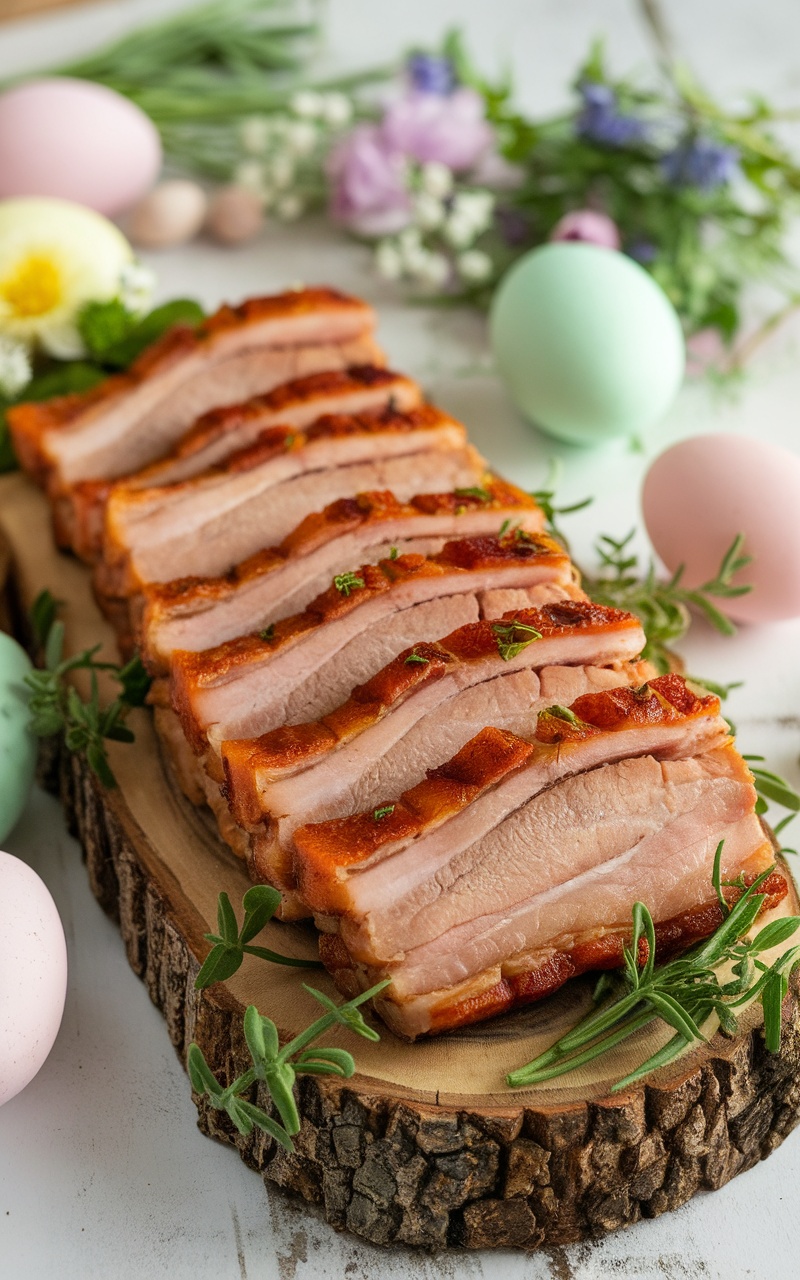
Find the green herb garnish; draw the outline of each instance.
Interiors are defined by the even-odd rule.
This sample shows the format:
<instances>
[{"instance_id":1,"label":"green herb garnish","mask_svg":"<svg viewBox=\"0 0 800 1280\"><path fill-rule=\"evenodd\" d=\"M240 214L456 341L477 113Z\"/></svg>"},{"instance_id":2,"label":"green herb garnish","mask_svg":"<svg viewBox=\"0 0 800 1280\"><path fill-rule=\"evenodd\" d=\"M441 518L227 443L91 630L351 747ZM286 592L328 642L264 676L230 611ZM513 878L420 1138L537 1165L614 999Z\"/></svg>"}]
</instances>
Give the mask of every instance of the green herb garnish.
<instances>
[{"instance_id":1,"label":"green herb garnish","mask_svg":"<svg viewBox=\"0 0 800 1280\"><path fill-rule=\"evenodd\" d=\"M373 818L376 822L394 813L395 808L395 804L390 804L374 809Z\"/></svg>"},{"instance_id":2,"label":"green herb garnish","mask_svg":"<svg viewBox=\"0 0 800 1280\"><path fill-rule=\"evenodd\" d=\"M395 545L390 548L390 554L389 556L390 560L397 560L399 553L398 549Z\"/></svg>"},{"instance_id":3,"label":"green herb garnish","mask_svg":"<svg viewBox=\"0 0 800 1280\"><path fill-rule=\"evenodd\" d=\"M275 636L275 624L273 623L258 632L258 638L262 641L271 644L274 642Z\"/></svg>"},{"instance_id":4,"label":"green herb garnish","mask_svg":"<svg viewBox=\"0 0 800 1280\"><path fill-rule=\"evenodd\" d=\"M405 665L416 664L429 664L430 659L422 655L413 652L405 658L404 663Z\"/></svg>"},{"instance_id":5,"label":"green herb garnish","mask_svg":"<svg viewBox=\"0 0 800 1280\"><path fill-rule=\"evenodd\" d=\"M37 737L49 737L63 732L66 747L71 751L83 753L89 765L106 787L116 786L116 780L110 766L105 745L106 739L131 743L135 736L125 723L131 708L143 705L150 686L150 679L137 655L125 665L96 661L101 644L67 659L63 658L64 624L55 617L59 603L49 591L43 591L36 598L30 612L31 627L35 640L43 654L44 666L33 670L24 681L30 690L29 709L31 730ZM106 708L100 707L98 672L106 672L121 685L120 693ZM90 672L90 697L85 701L66 677L76 669Z\"/></svg>"},{"instance_id":6,"label":"green herb garnish","mask_svg":"<svg viewBox=\"0 0 800 1280\"><path fill-rule=\"evenodd\" d=\"M255 1126L263 1129L288 1151L294 1151L292 1139L300 1130L300 1119L293 1091L297 1074L337 1075L348 1079L355 1073L355 1061L348 1051L337 1048L306 1048L310 1043L332 1026L338 1024L370 1041L379 1041L379 1034L365 1022L358 1008L390 984L386 979L348 1002L338 1006L321 992L303 984L305 990L324 1006L327 1012L281 1048L277 1028L272 1020L259 1014L255 1006L249 1005L243 1019L244 1034L253 1065L226 1087L222 1086L209 1067L199 1046L193 1042L188 1048L187 1065L193 1089L202 1096L207 1095L212 1106L226 1113L241 1134L249 1135ZM258 1081L263 1083L280 1117L280 1124L245 1096Z\"/></svg>"},{"instance_id":7,"label":"green herb garnish","mask_svg":"<svg viewBox=\"0 0 800 1280\"><path fill-rule=\"evenodd\" d=\"M492 630L496 637L498 652L501 658L505 661L511 660L521 652L532 642L542 638L542 634L534 627L517 620L506 622L497 622L492 624Z\"/></svg>"},{"instance_id":8,"label":"green herb garnish","mask_svg":"<svg viewBox=\"0 0 800 1280\"><path fill-rule=\"evenodd\" d=\"M205 939L214 944L199 972L194 984L196 989L202 989L231 977L240 968L246 953L277 964L295 967L316 968L322 967L319 961L286 957L267 948L251 945L251 941L268 923L281 901L281 894L273 888L263 885L257 885L247 891L243 897L244 919L240 930L229 896L224 891L219 894L217 912L218 934L204 933Z\"/></svg>"},{"instance_id":9,"label":"green herb garnish","mask_svg":"<svg viewBox=\"0 0 800 1280\"><path fill-rule=\"evenodd\" d=\"M716 607L711 598L728 599L739 597L750 591L750 585L733 585L733 577L751 562L749 557L742 554L743 535L736 536L725 554L715 577L699 587L690 590L681 585L684 569L682 564L667 582L658 581L652 560L644 576L640 576L638 555L629 548L635 529L619 541L603 534L595 547L602 566L597 576L582 575L585 589L592 600L600 604L628 611L640 618L647 640L643 656L649 659L662 674L672 667L667 647L685 634L690 624L689 605L696 607L722 635L735 635L735 625Z\"/></svg>"},{"instance_id":10,"label":"green herb garnish","mask_svg":"<svg viewBox=\"0 0 800 1280\"><path fill-rule=\"evenodd\" d=\"M336 576L333 580L334 587L342 594L346 597L349 597L352 591L364 588L366 584L363 578L352 572L347 572Z\"/></svg>"},{"instance_id":11,"label":"green herb garnish","mask_svg":"<svg viewBox=\"0 0 800 1280\"><path fill-rule=\"evenodd\" d=\"M454 493L459 497L473 497L483 502L488 502L492 500L492 494L485 488L478 486L455 488Z\"/></svg>"},{"instance_id":12,"label":"green herb garnish","mask_svg":"<svg viewBox=\"0 0 800 1280\"><path fill-rule=\"evenodd\" d=\"M800 946L789 949L769 967L758 958L760 953L785 942L800 926L800 917L784 917L764 926L752 940L745 939L767 898L758 891L775 868L770 866L747 888L735 881L743 891L732 908L726 900L721 879L721 860L723 845L720 841L715 854L712 882L724 920L710 937L681 956L659 967L655 963L655 928L649 909L638 901L633 908L633 939L624 949L624 968L621 975L604 974L596 986L595 1003L613 991L616 998L584 1019L535 1060L506 1077L510 1087L529 1085L560 1076L608 1051L658 1017L676 1030L668 1043L612 1088L616 1092L672 1061L692 1043L705 1038L702 1028L709 1015L716 1013L723 1032L734 1033L737 1025L735 1011L756 998L763 1004L766 1048L777 1053L781 1036L781 1006L791 972L800 962ZM716 968L731 962L734 978L721 984Z\"/></svg>"}]
</instances>

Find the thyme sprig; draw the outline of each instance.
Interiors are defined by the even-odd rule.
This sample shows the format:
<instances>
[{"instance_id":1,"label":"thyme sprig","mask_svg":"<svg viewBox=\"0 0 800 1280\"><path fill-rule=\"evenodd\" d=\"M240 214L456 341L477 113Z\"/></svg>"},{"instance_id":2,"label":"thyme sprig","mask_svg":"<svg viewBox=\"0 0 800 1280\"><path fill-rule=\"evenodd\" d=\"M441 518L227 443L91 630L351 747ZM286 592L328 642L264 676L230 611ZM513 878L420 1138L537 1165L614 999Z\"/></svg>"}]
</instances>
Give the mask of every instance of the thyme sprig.
<instances>
[{"instance_id":1,"label":"thyme sprig","mask_svg":"<svg viewBox=\"0 0 800 1280\"><path fill-rule=\"evenodd\" d=\"M98 644L69 658L64 658L64 624L56 617L60 602L46 589L38 595L30 610L30 622L35 644L43 659L43 666L35 669L24 678L30 691L29 710L31 731L38 737L49 737L62 732L68 750L84 754L90 767L107 788L115 787L116 781L108 759L105 742L111 740L131 743L135 736L125 722L132 708L143 705L150 685L150 680L138 656L123 665L97 660L96 656L102 646ZM101 707L98 680L99 672L106 672L120 684L120 693L108 706ZM88 700L83 699L68 677L75 670L87 670L90 675L90 694Z\"/></svg>"},{"instance_id":2,"label":"thyme sprig","mask_svg":"<svg viewBox=\"0 0 800 1280\"><path fill-rule=\"evenodd\" d=\"M294 1094L294 1084L298 1074L326 1074L349 1078L355 1073L355 1062L350 1052L337 1048L306 1048L332 1026L338 1024L370 1041L379 1041L379 1034L365 1022L358 1008L390 984L386 979L348 1002L338 1006L321 992L303 983L304 989L326 1009L325 1013L281 1048L276 1024L250 1004L244 1014L243 1029L253 1066L224 1088L208 1065L200 1047L195 1042L189 1046L187 1065L193 1089L202 1096L208 1096L212 1107L225 1112L242 1135L249 1135L255 1126L263 1129L290 1153L295 1149L291 1138L300 1130L300 1119ZM245 1096L258 1081L264 1083L282 1123L278 1122Z\"/></svg>"},{"instance_id":3,"label":"thyme sprig","mask_svg":"<svg viewBox=\"0 0 800 1280\"><path fill-rule=\"evenodd\" d=\"M595 1005L612 992L613 999L586 1017L537 1058L507 1076L511 1088L534 1084L560 1076L609 1051L659 1017L676 1032L667 1044L613 1086L612 1092L626 1087L673 1060L691 1044L705 1039L703 1025L715 1013L724 1032L731 1034L737 1030L736 1010L756 999L762 1004L766 1049L778 1052L781 1038L781 1007L792 971L800 962L800 946L791 947L768 966L759 958L760 954L787 941L800 927L800 917L785 917L768 923L751 939L746 938L767 898L759 891L775 868L771 865L747 888L739 880L731 885L721 880L721 860L724 841L719 843L715 856L711 882L723 913L722 923L710 937L665 965L655 965L656 937L652 915L644 903L636 902L632 914L633 934L631 944L624 947L624 969L620 975L603 974L595 990ZM722 983L717 970L726 963L732 964L733 979ZM743 890L732 907L725 897L724 886Z\"/></svg>"},{"instance_id":4,"label":"thyme sprig","mask_svg":"<svg viewBox=\"0 0 800 1280\"><path fill-rule=\"evenodd\" d=\"M364 578L353 572L345 572L334 577L333 582L335 588L343 595L348 598L354 590L363 589L366 584Z\"/></svg>"},{"instance_id":5,"label":"thyme sprig","mask_svg":"<svg viewBox=\"0 0 800 1280\"><path fill-rule=\"evenodd\" d=\"M663 674L672 668L667 646L683 637L690 624L689 606L695 607L723 635L735 634L735 624L714 604L713 599L730 599L742 596L751 590L750 585L733 583L734 576L751 562L751 558L742 554L743 534L737 535L723 557L719 569L713 578L695 589L682 586L684 566L680 565L668 581L658 580L652 559L644 575L640 571L638 555L630 547L636 530L632 530L620 540L603 534L595 547L601 566L598 575L583 574L583 585L591 599L598 603L628 611L640 617L647 640L644 654Z\"/></svg>"},{"instance_id":6,"label":"thyme sprig","mask_svg":"<svg viewBox=\"0 0 800 1280\"><path fill-rule=\"evenodd\" d=\"M244 918L240 929L228 894L224 891L219 894L217 908L218 934L206 933L203 937L213 945L195 980L195 989L204 989L214 983L227 980L240 968L246 954L277 964L294 967L322 968L320 961L287 957L268 948L252 945L252 941L272 918L281 901L281 894L271 886L257 885L247 891L243 898Z\"/></svg>"},{"instance_id":7,"label":"thyme sprig","mask_svg":"<svg viewBox=\"0 0 800 1280\"><path fill-rule=\"evenodd\" d=\"M505 622L497 622L492 624L492 630L495 636L499 655L505 661L511 660L524 650L529 644L536 640L542 639L542 633L532 626L516 619Z\"/></svg>"}]
</instances>

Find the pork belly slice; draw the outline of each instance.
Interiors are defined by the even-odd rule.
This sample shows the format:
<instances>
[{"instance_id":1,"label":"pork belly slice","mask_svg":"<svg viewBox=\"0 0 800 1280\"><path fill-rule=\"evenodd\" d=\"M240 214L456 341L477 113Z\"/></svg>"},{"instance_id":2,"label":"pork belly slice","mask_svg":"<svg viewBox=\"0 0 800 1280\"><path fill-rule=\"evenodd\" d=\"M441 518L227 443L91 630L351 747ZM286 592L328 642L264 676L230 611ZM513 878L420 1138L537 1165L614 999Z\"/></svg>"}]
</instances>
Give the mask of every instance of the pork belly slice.
<instances>
[{"instance_id":1,"label":"pork belly slice","mask_svg":"<svg viewBox=\"0 0 800 1280\"><path fill-rule=\"evenodd\" d=\"M620 968L624 962L623 945L631 943L632 931L629 921L625 926L598 928L561 940L560 945L524 952L448 988L443 988L396 1000L390 987L373 1004L393 1033L410 1040L472 1024L535 1002L555 992L571 978L587 972ZM655 922L656 957L660 963L712 934L723 921L721 905L705 884L706 897L670 919ZM337 931L320 935L320 954L340 991L350 999L380 980L380 971L354 962ZM764 840L741 864L737 872L748 885L771 866L774 852L768 841ZM776 869L764 881L759 892L765 895L762 914L775 908L785 897L789 889L785 876ZM755 834L750 817L745 819L727 836L727 845L740 844L743 851L750 847ZM723 890L730 906L737 900L743 890L731 886Z\"/></svg>"},{"instance_id":2,"label":"pork belly slice","mask_svg":"<svg viewBox=\"0 0 800 1280\"><path fill-rule=\"evenodd\" d=\"M89 562L97 558L105 540L105 555L112 562L126 551L125 534L129 525L138 526L179 495L185 499L184 485L193 480L220 483L220 471L239 478L240 485L247 485L246 477L275 455L286 458L295 448L301 451L310 433L317 439L317 461L324 465L326 438L330 449L339 436L361 435L367 427L349 422L350 416L372 418L376 412L390 408L401 413L419 406L422 392L411 380L371 364L324 371L285 382L267 394L239 404L229 405L204 415L164 459L117 482L99 481L73 486L66 494L51 494L57 538L68 537L74 550ZM347 453L346 445L339 445L339 453ZM111 516L105 521L106 508L111 507ZM461 427L462 444L467 436ZM356 444L350 447L359 457Z\"/></svg>"},{"instance_id":3,"label":"pork belly slice","mask_svg":"<svg viewBox=\"0 0 800 1280\"><path fill-rule=\"evenodd\" d=\"M516 540L487 537L451 541L434 557L410 554L365 565L340 577L302 613L279 621L263 633L243 636L200 654L175 651L172 664L172 702L195 749L202 752L207 740L217 752L223 740L257 736L281 724L316 718L333 710L355 687L416 640L442 634L481 617L481 593L506 581L532 590L545 585L572 586L574 570L564 549L545 533Z\"/></svg>"},{"instance_id":4,"label":"pork belly slice","mask_svg":"<svg viewBox=\"0 0 800 1280\"><path fill-rule=\"evenodd\" d=\"M520 610L461 628L438 642L413 645L351 694L348 701L323 718L305 724L282 726L256 739L223 743L222 754L230 803L238 821L251 826L266 816L274 827L275 839L284 844L298 824L343 816L379 803L393 789L396 795L424 778L427 769L443 764L487 723L523 734L535 731L537 711L567 696L568 703L592 688L585 684L584 668L623 664L638 656L646 643L640 623L634 616L583 600ZM608 686L626 682L624 677L608 672ZM518 638L518 652L509 652L507 637ZM563 666L567 679L558 678Z\"/></svg>"},{"instance_id":5,"label":"pork belly slice","mask_svg":"<svg viewBox=\"0 0 800 1280\"><path fill-rule=\"evenodd\" d=\"M132 603L139 649L151 670L164 672L173 649L201 651L305 608L329 583L333 575L359 560L371 563L390 555L393 546L401 553L436 554L449 539L496 532L509 520L520 530L534 533L543 529L544 515L529 494L493 476L485 476L480 487L469 487L445 493L417 494L405 503L392 491L370 491L339 499L308 516L279 544L257 552L219 577L184 577L164 584L148 584Z\"/></svg>"},{"instance_id":6,"label":"pork belly slice","mask_svg":"<svg viewBox=\"0 0 800 1280\"><path fill-rule=\"evenodd\" d=\"M481 915L523 907L547 889L558 890L574 876L597 869L647 839L664 842L667 828L685 804L691 822L700 801L723 822L734 822L754 811L755 795L749 770L732 748L715 696L696 696L679 676L661 676L639 689L618 688L577 698L570 709L555 707L539 713L534 734L526 737L487 727L450 761L398 800L353 817L303 827L295 832L296 868L300 894L316 911L345 913L341 932L356 960L391 962ZM537 938L514 945L505 955L539 943Z\"/></svg>"},{"instance_id":7,"label":"pork belly slice","mask_svg":"<svg viewBox=\"0 0 800 1280\"><path fill-rule=\"evenodd\" d=\"M378 413L321 418L306 432L273 429L255 457L253 449L189 482L154 490L114 495L108 507L105 558L95 577L96 588L103 597L132 594L148 583L167 582L177 577L220 575L251 555L284 539L311 510L353 494L353 485L366 480L382 486L392 485L404 499L425 486L438 487L443 479L470 485L485 476L485 461L466 441L464 427L430 405L403 413L387 408Z\"/></svg>"},{"instance_id":8,"label":"pork belly slice","mask_svg":"<svg viewBox=\"0 0 800 1280\"><path fill-rule=\"evenodd\" d=\"M125 475L165 452L198 415L215 405L267 390L295 373L298 348L324 348L326 362L335 348L370 336L375 316L368 304L328 288L310 288L267 297L249 299L237 307L223 306L196 329L177 325L144 352L126 373L112 376L88 392L17 407L8 416L16 450L24 468L40 481L54 469L61 484ZM327 367L313 361L300 366L305 371Z\"/></svg>"}]
</instances>

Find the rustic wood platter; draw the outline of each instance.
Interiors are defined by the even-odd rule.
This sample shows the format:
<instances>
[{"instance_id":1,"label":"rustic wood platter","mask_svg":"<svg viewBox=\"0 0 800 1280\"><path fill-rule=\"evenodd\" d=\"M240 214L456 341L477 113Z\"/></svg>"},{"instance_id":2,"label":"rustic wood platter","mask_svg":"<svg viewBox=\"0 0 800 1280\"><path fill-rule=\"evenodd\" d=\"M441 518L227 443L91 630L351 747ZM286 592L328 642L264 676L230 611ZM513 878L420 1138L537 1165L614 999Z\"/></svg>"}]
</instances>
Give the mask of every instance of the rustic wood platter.
<instances>
[{"instance_id":1,"label":"rustic wood platter","mask_svg":"<svg viewBox=\"0 0 800 1280\"><path fill-rule=\"evenodd\" d=\"M701 1189L715 1189L768 1155L800 1120L800 983L796 974L784 1005L782 1051L774 1056L764 1050L760 1009L746 1010L735 1038L715 1034L707 1043L623 1094L610 1094L611 1085L668 1039L668 1032L644 1031L614 1053L555 1083L509 1092L503 1076L544 1049L588 1008L591 982L579 980L538 1006L412 1046L384 1031L376 1044L329 1033L327 1042L355 1049L359 1071L350 1081L303 1076L299 1096L303 1126L290 1156L259 1131L243 1139L225 1117L197 1099L201 1130L236 1147L242 1159L266 1178L323 1207L329 1223L381 1244L534 1248L586 1239L677 1207ZM213 1069L230 1079L250 1064L241 1029L243 1009L252 1002L289 1037L315 1017L319 1006L301 989L302 972L267 965L250 957L230 982L196 993L193 981L209 948L202 935L215 926L217 894L224 888L237 905L250 883L242 866L173 784L146 711L136 711L129 722L137 735L134 745L108 744L118 789L105 791L80 759L65 752L51 762L51 783L59 788L70 826L83 845L91 888L103 908L118 921L129 961L164 1015L168 1033L182 1061L192 1040L198 1041ZM53 549L46 502L25 478L0 478L0 527L11 549L10 602L19 622L38 590L48 586L63 602L69 652L102 642L114 658L114 637L93 603L85 567ZM314 932L305 926L270 924L264 942L290 955L313 957ZM315 971L312 982L335 995L328 978ZM794 894L774 915L797 911Z\"/></svg>"}]
</instances>

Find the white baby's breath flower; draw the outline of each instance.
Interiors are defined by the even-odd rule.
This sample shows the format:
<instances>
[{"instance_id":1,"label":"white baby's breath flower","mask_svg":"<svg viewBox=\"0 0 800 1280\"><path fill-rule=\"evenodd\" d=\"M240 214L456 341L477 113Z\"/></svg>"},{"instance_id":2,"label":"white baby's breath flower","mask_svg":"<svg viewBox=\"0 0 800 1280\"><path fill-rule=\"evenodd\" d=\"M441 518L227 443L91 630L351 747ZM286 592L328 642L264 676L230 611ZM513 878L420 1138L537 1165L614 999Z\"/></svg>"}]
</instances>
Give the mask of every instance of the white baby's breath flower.
<instances>
[{"instance_id":1,"label":"white baby's breath flower","mask_svg":"<svg viewBox=\"0 0 800 1280\"><path fill-rule=\"evenodd\" d=\"M353 115L353 107L350 99L342 93L336 92L331 92L324 95L322 115L327 124L334 127L339 127L349 123Z\"/></svg>"},{"instance_id":2,"label":"white baby's breath flower","mask_svg":"<svg viewBox=\"0 0 800 1280\"><path fill-rule=\"evenodd\" d=\"M445 219L445 210L441 201L429 193L422 191L415 196L413 201L414 219L419 226L426 230L433 230L441 226Z\"/></svg>"},{"instance_id":3,"label":"white baby's breath flower","mask_svg":"<svg viewBox=\"0 0 800 1280\"><path fill-rule=\"evenodd\" d=\"M306 156L312 152L317 144L319 136L318 130L313 123L307 120L294 120L286 123L285 138L287 148L291 154L300 157Z\"/></svg>"},{"instance_id":4,"label":"white baby's breath flower","mask_svg":"<svg viewBox=\"0 0 800 1280\"><path fill-rule=\"evenodd\" d=\"M156 276L154 271L140 263L134 262L123 267L120 274L119 287L119 299L127 309L136 314L143 313L151 302L156 283Z\"/></svg>"},{"instance_id":5,"label":"white baby's breath flower","mask_svg":"<svg viewBox=\"0 0 800 1280\"><path fill-rule=\"evenodd\" d=\"M292 193L288 193L279 197L274 204L273 211L278 218L283 221L289 222L297 220L304 211L304 205L300 197Z\"/></svg>"},{"instance_id":6,"label":"white baby's breath flower","mask_svg":"<svg viewBox=\"0 0 800 1280\"><path fill-rule=\"evenodd\" d=\"M444 238L455 248L466 248L474 242L477 233L472 221L457 212L453 212L447 218L443 228Z\"/></svg>"},{"instance_id":7,"label":"white baby's breath flower","mask_svg":"<svg viewBox=\"0 0 800 1280\"><path fill-rule=\"evenodd\" d=\"M24 343L0 335L0 394L10 399L16 397L30 381L32 374L30 355Z\"/></svg>"},{"instance_id":8,"label":"white baby's breath flower","mask_svg":"<svg viewBox=\"0 0 800 1280\"><path fill-rule=\"evenodd\" d=\"M323 96L315 91L305 90L294 94L290 102L290 108L294 114L302 118L315 119L323 116L325 109L325 102Z\"/></svg>"},{"instance_id":9,"label":"white baby's breath flower","mask_svg":"<svg viewBox=\"0 0 800 1280\"><path fill-rule=\"evenodd\" d=\"M452 201L451 216L457 219L462 219L473 227L475 235L479 234L488 228L490 224L494 205L494 197L491 192L484 190L458 192Z\"/></svg>"},{"instance_id":10,"label":"white baby's breath flower","mask_svg":"<svg viewBox=\"0 0 800 1280\"><path fill-rule=\"evenodd\" d=\"M251 155L263 155L266 151L273 132L272 123L268 116L256 115L248 117L242 121L239 130L239 137L243 149Z\"/></svg>"},{"instance_id":11,"label":"white baby's breath flower","mask_svg":"<svg viewBox=\"0 0 800 1280\"><path fill-rule=\"evenodd\" d=\"M271 184L276 189L280 191L286 190L291 184L295 174L295 168L293 160L289 155L281 153L276 155L271 159L268 170L268 177Z\"/></svg>"},{"instance_id":12,"label":"white baby's breath flower","mask_svg":"<svg viewBox=\"0 0 800 1280\"><path fill-rule=\"evenodd\" d=\"M419 280L432 288L442 287L450 276L450 265L447 257L443 254L432 252L427 252L416 273Z\"/></svg>"},{"instance_id":13,"label":"white baby's breath flower","mask_svg":"<svg viewBox=\"0 0 800 1280\"><path fill-rule=\"evenodd\" d=\"M266 183L266 171L264 165L256 160L248 160L242 162L235 167L233 174L234 182L262 196Z\"/></svg>"},{"instance_id":14,"label":"white baby's breath flower","mask_svg":"<svg viewBox=\"0 0 800 1280\"><path fill-rule=\"evenodd\" d=\"M429 162L421 166L420 177L422 190L434 197L442 199L451 193L454 181L452 172L445 164L438 162Z\"/></svg>"},{"instance_id":15,"label":"white baby's breath flower","mask_svg":"<svg viewBox=\"0 0 800 1280\"><path fill-rule=\"evenodd\" d=\"M132 261L133 253L125 237L111 222L93 211L63 200L32 197L0 201L0 334L30 347L36 344L61 359L82 356L84 347L76 326L77 312L86 301L107 301L118 295L121 269Z\"/></svg>"},{"instance_id":16,"label":"white baby's breath flower","mask_svg":"<svg viewBox=\"0 0 800 1280\"><path fill-rule=\"evenodd\" d=\"M459 274L463 280L472 283L481 283L491 276L493 268L491 259L488 254L480 250L472 249L458 256L456 263Z\"/></svg>"},{"instance_id":17,"label":"white baby's breath flower","mask_svg":"<svg viewBox=\"0 0 800 1280\"><path fill-rule=\"evenodd\" d=\"M378 273L382 278L388 281L396 281L403 275L403 259L397 245L392 241L387 239L380 242L375 251L375 266Z\"/></svg>"},{"instance_id":18,"label":"white baby's breath flower","mask_svg":"<svg viewBox=\"0 0 800 1280\"><path fill-rule=\"evenodd\" d=\"M402 256L406 256L409 252L413 252L419 249L421 245L421 235L418 228L411 226L401 231L397 238L397 244Z\"/></svg>"}]
</instances>

